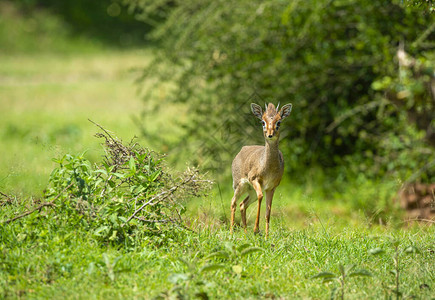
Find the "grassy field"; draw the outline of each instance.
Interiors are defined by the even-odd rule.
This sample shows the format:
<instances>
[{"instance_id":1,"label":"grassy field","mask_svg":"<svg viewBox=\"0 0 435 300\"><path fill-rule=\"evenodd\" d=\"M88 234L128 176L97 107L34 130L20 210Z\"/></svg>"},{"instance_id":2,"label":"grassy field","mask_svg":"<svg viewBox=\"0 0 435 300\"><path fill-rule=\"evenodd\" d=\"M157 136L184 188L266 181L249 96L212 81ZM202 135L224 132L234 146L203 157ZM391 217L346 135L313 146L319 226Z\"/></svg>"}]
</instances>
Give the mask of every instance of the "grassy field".
<instances>
[{"instance_id":1,"label":"grassy field","mask_svg":"<svg viewBox=\"0 0 435 300\"><path fill-rule=\"evenodd\" d=\"M335 279L325 283L312 277L322 272L340 273L340 264L347 268L356 265L352 271L364 270L373 276L352 276L350 271L344 279L344 295L350 299L364 299L395 298L396 274L398 269L399 290L404 298L431 299L434 279L433 252L433 228L417 227L402 231L393 231L380 227L368 229L364 226L341 227L333 226L323 226L319 223L311 224L302 229L289 229L279 220L274 219L273 231L269 239L240 231L231 236L226 226L201 228L197 227L195 233L176 234L143 241L142 245L129 249L99 244L86 232L62 228L51 228L48 224L43 231L36 231L36 217L32 224L20 229L19 223L2 229L0 292L3 298L88 299L150 299L156 297L162 299L192 298L207 299L255 299L259 298L302 299L327 299L336 288L340 287L340 281ZM377 256L370 253L380 250L385 251ZM251 246L251 254L242 251ZM399 241L396 252L394 239ZM397 268L394 260L397 256Z\"/></svg>"},{"instance_id":2,"label":"grassy field","mask_svg":"<svg viewBox=\"0 0 435 300\"><path fill-rule=\"evenodd\" d=\"M1 227L0 266L0 294L2 298L89 299L103 299L198 298L203 299L240 298L327 299L334 293L352 299L394 297L398 277L400 297L433 298L435 276L434 257L434 227L424 223L407 229L392 221L385 226L372 225L377 221L368 218L352 204L357 197L361 201L375 197L380 201L388 201L390 194L382 184L351 185L342 192L328 194L316 187L312 174L307 174L304 186L298 185L286 178L276 193L272 218L270 239L237 229L232 237L228 229L229 203L231 196L230 182L220 182L221 190L215 188L208 196L195 201L189 207L189 226L193 231L171 233L145 239L135 246L126 248L120 245L102 244L90 233L65 224L59 224L38 213ZM35 205L39 200L27 197L40 195L54 166L50 159L70 152L77 153L85 151L91 160L98 161L102 153L99 141L92 136L98 129L86 119L91 119L114 131L127 141L138 132L131 118L143 107L132 79L137 75L133 69L147 62L149 54L135 51L109 52L95 54L80 54L63 56L41 55L15 55L4 57L0 66L1 136L1 191L8 194L22 194L11 203L2 202L1 219L5 220L17 214L18 210ZM311 277L322 272L337 273L337 278L325 283ZM340 264L345 268L355 265L341 281ZM248 212L251 231L255 210L251 207ZM352 276L362 269L373 276ZM380 249L384 251L378 255L370 254Z\"/></svg>"}]
</instances>

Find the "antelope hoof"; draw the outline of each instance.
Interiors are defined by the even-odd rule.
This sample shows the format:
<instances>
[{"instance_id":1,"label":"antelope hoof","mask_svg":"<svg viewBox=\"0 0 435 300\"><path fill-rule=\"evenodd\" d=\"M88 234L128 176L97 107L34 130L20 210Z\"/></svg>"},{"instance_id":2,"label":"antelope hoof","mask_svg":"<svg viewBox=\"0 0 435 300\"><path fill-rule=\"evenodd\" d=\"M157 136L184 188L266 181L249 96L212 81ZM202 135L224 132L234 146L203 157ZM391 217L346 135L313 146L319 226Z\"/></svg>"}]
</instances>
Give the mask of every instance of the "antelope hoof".
<instances>
[{"instance_id":1,"label":"antelope hoof","mask_svg":"<svg viewBox=\"0 0 435 300\"><path fill-rule=\"evenodd\" d=\"M262 236L263 234L257 229L258 230L254 230L254 234L257 235Z\"/></svg>"}]
</instances>

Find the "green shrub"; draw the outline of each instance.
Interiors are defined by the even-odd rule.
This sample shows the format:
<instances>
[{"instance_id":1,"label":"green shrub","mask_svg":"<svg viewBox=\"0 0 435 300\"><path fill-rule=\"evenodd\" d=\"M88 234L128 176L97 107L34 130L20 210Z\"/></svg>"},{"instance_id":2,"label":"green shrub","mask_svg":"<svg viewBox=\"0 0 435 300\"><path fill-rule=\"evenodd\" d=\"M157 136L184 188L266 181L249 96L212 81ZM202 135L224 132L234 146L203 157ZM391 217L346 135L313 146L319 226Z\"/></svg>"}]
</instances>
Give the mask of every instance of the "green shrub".
<instances>
[{"instance_id":1,"label":"green shrub","mask_svg":"<svg viewBox=\"0 0 435 300\"><path fill-rule=\"evenodd\" d=\"M173 230L184 228L183 215L187 201L193 197L197 197L203 195L211 181L203 180L197 169L189 169L178 175L171 174L163 163L163 157L141 146L133 140L127 146L103 129L97 136L105 140L103 145L106 153L102 162L98 164L93 164L82 155L73 155L67 154L60 159L54 160L58 165L51 174L45 194L45 202L20 216L9 219L4 223L9 223L47 207L52 207L44 212L44 216L50 218L58 226L72 227L90 232L97 240L107 243L134 245L147 235L160 235Z\"/></svg>"},{"instance_id":2,"label":"green shrub","mask_svg":"<svg viewBox=\"0 0 435 300\"><path fill-rule=\"evenodd\" d=\"M153 35L163 46L154 65L143 72L145 79L157 76L161 80L175 82L177 86L168 101L187 104L191 117L184 124L185 134L180 137L178 148L183 146L187 153L198 152L198 162L211 161L214 169L228 168L231 160L244 143L262 143L260 127L250 115L249 102L293 102L293 114L282 127L281 144L289 173L302 172L309 166L318 165L329 170L352 163L352 168L346 172L350 177L361 172L373 178L391 174L403 177L422 168L433 159L433 152L422 151L422 139L413 121L407 117L405 109L397 106L371 85L385 76L397 77L398 66L395 58L400 41L404 41L406 49L410 54L420 56L432 51L433 44L424 46L412 42L422 39L430 44L435 32L429 30L433 15L415 5L398 1L358 1L354 0L332 1L239 1L232 3L225 1L143 1L129 0L130 5L138 11L141 18L146 20L158 15L165 20L157 25ZM395 166L391 169L389 163L395 159L396 140L409 140L399 144L405 156L412 158L413 169L405 162L406 170ZM160 62L169 60L171 64L165 70ZM433 177L433 169L426 169L427 177ZM393 136L393 142L388 141Z\"/></svg>"}]
</instances>

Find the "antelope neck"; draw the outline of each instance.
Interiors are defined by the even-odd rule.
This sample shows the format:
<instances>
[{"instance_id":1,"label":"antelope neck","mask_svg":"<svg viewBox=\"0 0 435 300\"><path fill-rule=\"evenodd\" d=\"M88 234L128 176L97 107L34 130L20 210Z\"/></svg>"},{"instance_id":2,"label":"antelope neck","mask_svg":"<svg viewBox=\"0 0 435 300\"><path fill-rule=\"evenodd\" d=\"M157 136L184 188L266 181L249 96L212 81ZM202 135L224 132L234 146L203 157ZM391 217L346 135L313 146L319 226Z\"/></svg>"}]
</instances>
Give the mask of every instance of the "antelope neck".
<instances>
[{"instance_id":1,"label":"antelope neck","mask_svg":"<svg viewBox=\"0 0 435 300\"><path fill-rule=\"evenodd\" d=\"M266 140L263 156L263 162L268 166L275 163L279 163L279 148L278 150L279 142L279 135L276 140L272 141L270 140Z\"/></svg>"}]
</instances>

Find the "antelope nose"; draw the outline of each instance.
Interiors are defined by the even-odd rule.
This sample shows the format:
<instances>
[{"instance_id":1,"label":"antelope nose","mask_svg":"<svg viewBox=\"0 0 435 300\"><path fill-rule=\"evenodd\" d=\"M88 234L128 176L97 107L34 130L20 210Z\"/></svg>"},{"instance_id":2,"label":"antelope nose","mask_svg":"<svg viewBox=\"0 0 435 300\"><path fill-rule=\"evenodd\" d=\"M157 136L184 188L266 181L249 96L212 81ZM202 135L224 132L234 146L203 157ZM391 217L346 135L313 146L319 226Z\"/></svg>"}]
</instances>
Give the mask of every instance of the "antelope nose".
<instances>
[{"instance_id":1,"label":"antelope nose","mask_svg":"<svg viewBox=\"0 0 435 300\"><path fill-rule=\"evenodd\" d=\"M269 133L268 137L271 138L274 136L270 134Z\"/></svg>"}]
</instances>

